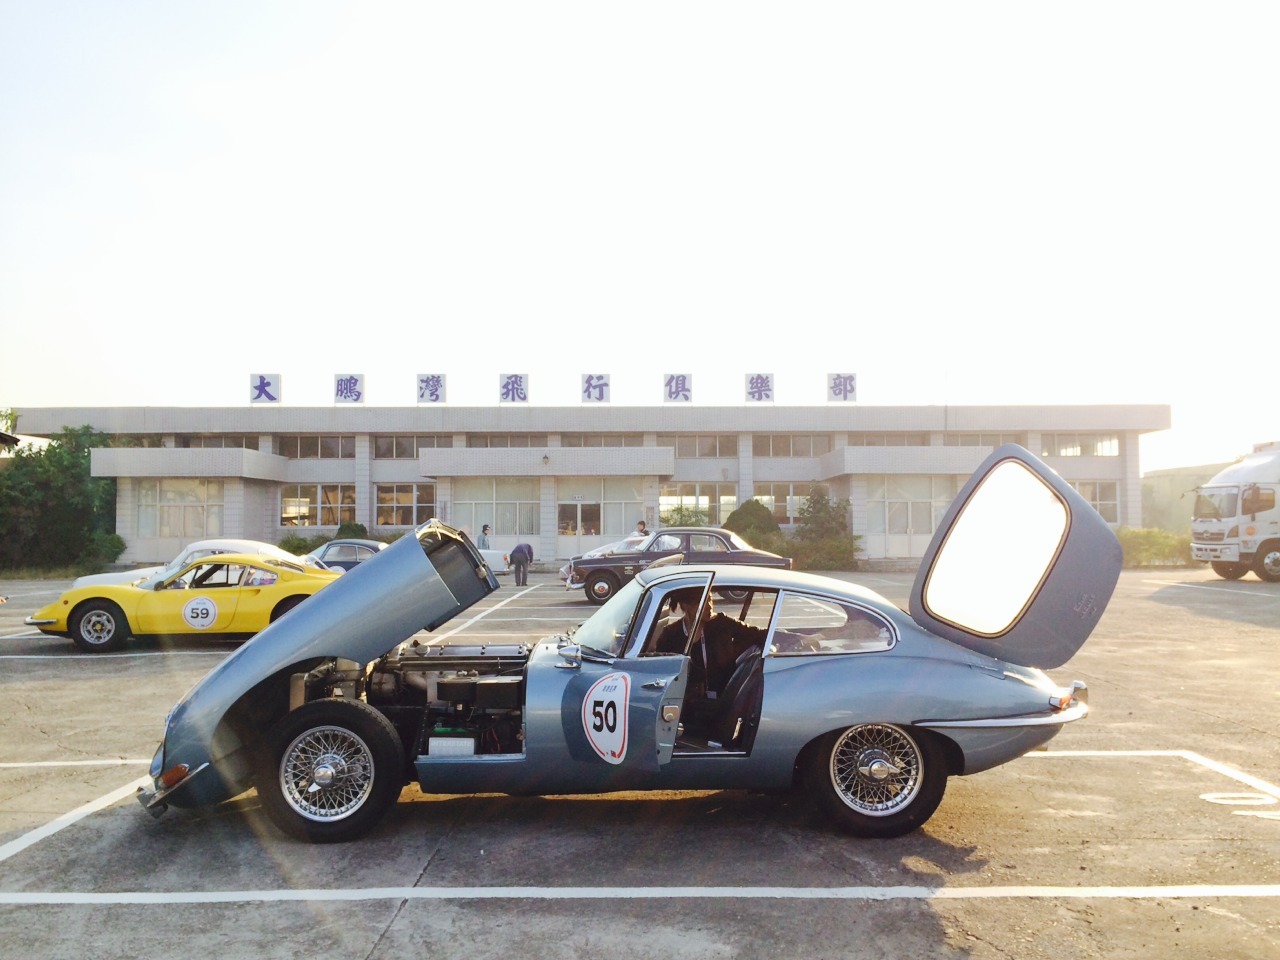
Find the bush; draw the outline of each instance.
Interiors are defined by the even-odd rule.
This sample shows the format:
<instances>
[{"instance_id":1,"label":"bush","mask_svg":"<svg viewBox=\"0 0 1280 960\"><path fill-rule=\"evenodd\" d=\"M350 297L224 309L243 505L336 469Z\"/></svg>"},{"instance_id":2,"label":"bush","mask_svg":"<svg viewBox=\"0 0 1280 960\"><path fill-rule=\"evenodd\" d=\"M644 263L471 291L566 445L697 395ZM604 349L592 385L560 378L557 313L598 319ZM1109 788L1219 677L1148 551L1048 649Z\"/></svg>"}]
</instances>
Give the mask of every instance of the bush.
<instances>
[{"instance_id":1,"label":"bush","mask_svg":"<svg viewBox=\"0 0 1280 960\"><path fill-rule=\"evenodd\" d=\"M96 532L88 540L78 559L79 566L88 570L96 570L115 561L125 550L126 544L122 537L115 533Z\"/></svg>"},{"instance_id":2,"label":"bush","mask_svg":"<svg viewBox=\"0 0 1280 960\"><path fill-rule=\"evenodd\" d=\"M1176 534L1165 530L1148 528L1122 528L1116 531L1123 553L1123 563L1126 568L1153 566L1192 566L1190 534Z\"/></svg>"},{"instance_id":3,"label":"bush","mask_svg":"<svg viewBox=\"0 0 1280 960\"><path fill-rule=\"evenodd\" d=\"M660 514L660 523L665 526L704 526L707 521L707 514L695 508L682 506L677 506Z\"/></svg>"},{"instance_id":4,"label":"bush","mask_svg":"<svg viewBox=\"0 0 1280 960\"><path fill-rule=\"evenodd\" d=\"M286 534L278 543L281 549L298 556L302 556L335 538L325 534L307 537L296 534Z\"/></svg>"},{"instance_id":5,"label":"bush","mask_svg":"<svg viewBox=\"0 0 1280 960\"><path fill-rule=\"evenodd\" d=\"M860 549L860 538L849 534L821 539L792 539L789 543L794 569L810 571L853 571L857 569L857 555Z\"/></svg>"},{"instance_id":6,"label":"bush","mask_svg":"<svg viewBox=\"0 0 1280 960\"><path fill-rule=\"evenodd\" d=\"M336 532L334 539L370 539L366 526L360 523L351 522L341 523Z\"/></svg>"},{"instance_id":7,"label":"bush","mask_svg":"<svg viewBox=\"0 0 1280 960\"><path fill-rule=\"evenodd\" d=\"M782 536L780 527L770 511L759 500L751 499L733 511L723 522L724 528L740 535L754 546L764 549L773 549L762 545L764 538L774 535Z\"/></svg>"}]
</instances>

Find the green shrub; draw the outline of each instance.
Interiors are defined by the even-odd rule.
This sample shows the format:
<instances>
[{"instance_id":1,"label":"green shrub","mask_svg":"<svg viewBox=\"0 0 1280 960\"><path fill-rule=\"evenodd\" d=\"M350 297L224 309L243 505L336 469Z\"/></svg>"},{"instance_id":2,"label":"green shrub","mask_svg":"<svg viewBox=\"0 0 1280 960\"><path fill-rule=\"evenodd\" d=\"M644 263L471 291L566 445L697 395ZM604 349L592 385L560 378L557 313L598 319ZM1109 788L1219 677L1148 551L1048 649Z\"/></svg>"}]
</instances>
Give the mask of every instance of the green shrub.
<instances>
[{"instance_id":1,"label":"green shrub","mask_svg":"<svg viewBox=\"0 0 1280 960\"><path fill-rule=\"evenodd\" d=\"M1123 553L1123 563L1126 568L1154 566L1192 566L1190 546L1191 539L1189 534L1176 534L1162 529L1121 527L1116 531Z\"/></svg>"},{"instance_id":2,"label":"green shrub","mask_svg":"<svg viewBox=\"0 0 1280 960\"><path fill-rule=\"evenodd\" d=\"M733 511L723 522L724 528L737 533L753 545L763 549L773 549L758 542L771 535L781 535L780 527L770 511L758 499L751 499Z\"/></svg>"},{"instance_id":3,"label":"green shrub","mask_svg":"<svg viewBox=\"0 0 1280 960\"><path fill-rule=\"evenodd\" d=\"M345 522L339 526L335 535L334 539L368 539L369 535L366 526L360 523L352 522Z\"/></svg>"},{"instance_id":4,"label":"green shrub","mask_svg":"<svg viewBox=\"0 0 1280 960\"><path fill-rule=\"evenodd\" d=\"M857 555L860 549L860 537L845 534L841 536L829 537L819 539L802 539L798 537L790 540L789 545L794 569L810 571L853 571L857 569Z\"/></svg>"},{"instance_id":5,"label":"green shrub","mask_svg":"<svg viewBox=\"0 0 1280 960\"><path fill-rule=\"evenodd\" d=\"M278 543L281 549L298 556L302 556L323 545L334 538L326 534L322 534L310 537L306 537L295 534L286 534Z\"/></svg>"},{"instance_id":6,"label":"green shrub","mask_svg":"<svg viewBox=\"0 0 1280 960\"><path fill-rule=\"evenodd\" d=\"M707 516L705 512L692 507L687 507L680 505L661 513L660 520L663 526L704 526L707 522Z\"/></svg>"}]
</instances>

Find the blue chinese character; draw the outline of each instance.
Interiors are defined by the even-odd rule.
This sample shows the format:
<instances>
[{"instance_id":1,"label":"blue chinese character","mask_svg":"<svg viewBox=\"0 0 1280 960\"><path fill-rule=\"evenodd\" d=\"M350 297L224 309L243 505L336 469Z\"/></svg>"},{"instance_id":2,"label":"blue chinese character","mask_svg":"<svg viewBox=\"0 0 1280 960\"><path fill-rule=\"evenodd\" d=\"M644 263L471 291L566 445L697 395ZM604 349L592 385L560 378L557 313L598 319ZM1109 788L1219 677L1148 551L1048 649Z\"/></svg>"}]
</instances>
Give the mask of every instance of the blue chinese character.
<instances>
[{"instance_id":1,"label":"blue chinese character","mask_svg":"<svg viewBox=\"0 0 1280 960\"><path fill-rule=\"evenodd\" d=\"M608 378L604 375L587 375L583 387L583 397L588 400L603 401L605 393L609 386Z\"/></svg>"},{"instance_id":2,"label":"blue chinese character","mask_svg":"<svg viewBox=\"0 0 1280 960\"><path fill-rule=\"evenodd\" d=\"M687 375L668 375L665 380L666 396L668 400L677 400L688 401L691 397L691 386Z\"/></svg>"},{"instance_id":3,"label":"blue chinese character","mask_svg":"<svg viewBox=\"0 0 1280 960\"><path fill-rule=\"evenodd\" d=\"M508 375L502 383L500 396L502 401L527 401L527 393L523 375Z\"/></svg>"},{"instance_id":4,"label":"blue chinese character","mask_svg":"<svg viewBox=\"0 0 1280 960\"><path fill-rule=\"evenodd\" d=\"M268 380L262 375L258 375L258 383L252 388L256 391L250 402L261 399L265 399L273 402L277 402L277 397L271 394L268 389L272 386L272 382Z\"/></svg>"},{"instance_id":5,"label":"blue chinese character","mask_svg":"<svg viewBox=\"0 0 1280 960\"><path fill-rule=\"evenodd\" d=\"M420 376L418 383L418 399L439 402L441 398L441 390L443 386L443 378L438 375Z\"/></svg>"},{"instance_id":6,"label":"blue chinese character","mask_svg":"<svg viewBox=\"0 0 1280 960\"><path fill-rule=\"evenodd\" d=\"M830 391L831 397L842 400L848 400L855 396L856 388L856 375L839 374L831 376Z\"/></svg>"},{"instance_id":7,"label":"blue chinese character","mask_svg":"<svg viewBox=\"0 0 1280 960\"><path fill-rule=\"evenodd\" d=\"M749 377L747 394L749 399L759 401L772 399L772 376L765 374L756 374Z\"/></svg>"},{"instance_id":8,"label":"blue chinese character","mask_svg":"<svg viewBox=\"0 0 1280 960\"><path fill-rule=\"evenodd\" d=\"M359 389L359 378L355 376L340 377L335 384L335 399L359 402L362 397L362 393Z\"/></svg>"}]
</instances>

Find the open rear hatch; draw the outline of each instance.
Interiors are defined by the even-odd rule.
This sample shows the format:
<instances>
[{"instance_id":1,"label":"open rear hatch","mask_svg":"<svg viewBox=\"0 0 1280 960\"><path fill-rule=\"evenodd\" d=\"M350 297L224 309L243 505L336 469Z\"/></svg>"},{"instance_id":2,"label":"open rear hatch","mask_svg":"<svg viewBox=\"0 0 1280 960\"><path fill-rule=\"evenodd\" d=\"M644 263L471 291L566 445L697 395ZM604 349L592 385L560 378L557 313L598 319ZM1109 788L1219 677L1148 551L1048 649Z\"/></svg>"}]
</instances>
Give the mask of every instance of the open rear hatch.
<instances>
[{"instance_id":1,"label":"open rear hatch","mask_svg":"<svg viewBox=\"0 0 1280 960\"><path fill-rule=\"evenodd\" d=\"M1080 495L1030 452L1013 443L998 448L975 472L948 509L927 550L910 595L910 614L922 628L980 653L1028 667L1051 668L1065 664L1090 636L1112 595L1122 564L1121 546L1107 523Z\"/></svg>"}]
</instances>

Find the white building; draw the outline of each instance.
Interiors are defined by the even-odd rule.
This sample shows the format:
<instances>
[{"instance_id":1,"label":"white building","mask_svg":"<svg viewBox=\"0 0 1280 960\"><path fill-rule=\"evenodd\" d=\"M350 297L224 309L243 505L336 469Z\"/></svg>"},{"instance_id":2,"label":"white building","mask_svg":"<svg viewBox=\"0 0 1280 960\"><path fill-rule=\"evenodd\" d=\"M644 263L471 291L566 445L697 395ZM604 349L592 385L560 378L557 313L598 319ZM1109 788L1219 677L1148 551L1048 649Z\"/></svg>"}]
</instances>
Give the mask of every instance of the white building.
<instances>
[{"instance_id":1,"label":"white building","mask_svg":"<svg viewBox=\"0 0 1280 960\"><path fill-rule=\"evenodd\" d=\"M658 407L379 407L46 408L19 410L18 432L46 437L86 424L115 438L114 445L92 451L92 475L117 479L117 531L126 541L125 563L171 559L186 542L216 535L277 541L286 534L333 533L342 521L362 522L373 536L396 532L434 516L475 535L489 522L493 547L503 550L527 540L540 560L563 558L625 535L643 518L652 530L676 505L698 510L713 525L750 498L762 500L784 527L794 522L812 482L850 503L850 523L868 560L920 557L941 514L967 476L996 445L1014 441L1042 456L1114 525L1142 526L1138 437L1170 426L1169 406L778 406L700 407L668 404Z\"/></svg>"}]
</instances>

